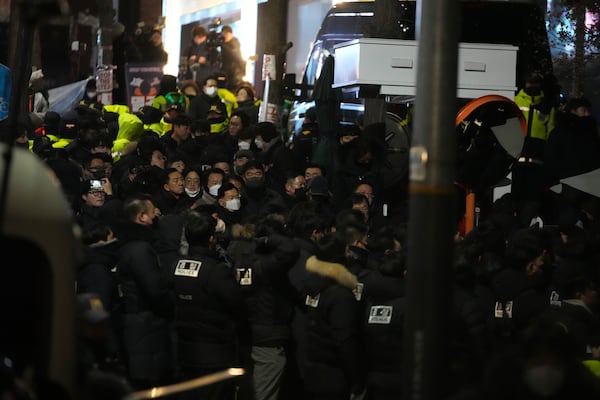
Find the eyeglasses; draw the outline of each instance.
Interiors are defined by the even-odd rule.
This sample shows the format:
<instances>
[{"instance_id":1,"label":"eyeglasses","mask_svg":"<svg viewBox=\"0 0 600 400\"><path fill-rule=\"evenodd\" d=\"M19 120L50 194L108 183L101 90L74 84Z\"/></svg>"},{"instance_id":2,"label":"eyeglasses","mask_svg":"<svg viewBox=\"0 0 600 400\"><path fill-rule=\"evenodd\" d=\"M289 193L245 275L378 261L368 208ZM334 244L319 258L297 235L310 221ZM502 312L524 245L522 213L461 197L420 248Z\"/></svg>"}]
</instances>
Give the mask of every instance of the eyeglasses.
<instances>
[{"instance_id":1,"label":"eyeglasses","mask_svg":"<svg viewBox=\"0 0 600 400\"><path fill-rule=\"evenodd\" d=\"M260 177L258 178L263 177L264 173L262 171L258 171L256 172L246 172L243 176L247 178Z\"/></svg>"},{"instance_id":2,"label":"eyeglasses","mask_svg":"<svg viewBox=\"0 0 600 400\"><path fill-rule=\"evenodd\" d=\"M88 195L100 196L104 196L106 193L102 190L93 190L88 192Z\"/></svg>"},{"instance_id":3,"label":"eyeglasses","mask_svg":"<svg viewBox=\"0 0 600 400\"><path fill-rule=\"evenodd\" d=\"M199 178L193 179L195 178L187 178L186 180L185 178L185 183L186 183L190 184L188 183L198 184L200 183L200 179Z\"/></svg>"}]
</instances>

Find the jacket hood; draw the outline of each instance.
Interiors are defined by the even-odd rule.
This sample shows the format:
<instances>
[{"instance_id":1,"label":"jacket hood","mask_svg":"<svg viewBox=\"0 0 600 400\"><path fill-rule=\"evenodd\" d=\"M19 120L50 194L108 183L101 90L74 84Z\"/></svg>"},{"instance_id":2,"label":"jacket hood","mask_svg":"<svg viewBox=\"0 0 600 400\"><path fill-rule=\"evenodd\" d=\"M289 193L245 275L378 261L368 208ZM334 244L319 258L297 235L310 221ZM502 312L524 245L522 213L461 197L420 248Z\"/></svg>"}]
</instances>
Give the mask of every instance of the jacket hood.
<instances>
[{"instance_id":1,"label":"jacket hood","mask_svg":"<svg viewBox=\"0 0 600 400\"><path fill-rule=\"evenodd\" d=\"M307 271L332 280L336 283L351 290L355 289L358 282L357 277L347 269L343 264L328 262L320 260L315 256L310 256L306 262L306 267Z\"/></svg>"},{"instance_id":2,"label":"jacket hood","mask_svg":"<svg viewBox=\"0 0 600 400\"><path fill-rule=\"evenodd\" d=\"M255 236L255 224L234 224L231 227L232 240L252 240Z\"/></svg>"}]
</instances>

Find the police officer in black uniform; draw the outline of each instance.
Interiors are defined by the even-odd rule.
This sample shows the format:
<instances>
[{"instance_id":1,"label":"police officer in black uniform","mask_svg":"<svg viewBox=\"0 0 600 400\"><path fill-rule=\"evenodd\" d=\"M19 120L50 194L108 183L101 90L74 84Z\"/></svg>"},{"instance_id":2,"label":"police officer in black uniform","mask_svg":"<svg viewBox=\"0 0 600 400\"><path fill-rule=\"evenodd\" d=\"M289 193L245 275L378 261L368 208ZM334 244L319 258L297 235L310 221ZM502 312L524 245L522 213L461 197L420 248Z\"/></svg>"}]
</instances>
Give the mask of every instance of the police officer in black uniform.
<instances>
[{"instance_id":1,"label":"police officer in black uniform","mask_svg":"<svg viewBox=\"0 0 600 400\"><path fill-rule=\"evenodd\" d=\"M216 220L209 213L193 210L186 215L184 225L184 233L189 245L188 255L178 259L173 271L174 285L176 300L175 323L178 344L177 348L178 364L184 378L189 379L237 366L238 360L237 348L239 323L243 314L243 303L241 291L230 268L219 260L216 250L217 239L215 234ZM225 381L189 393L190 398L219 399L233 399L235 386L233 381Z\"/></svg>"}]
</instances>

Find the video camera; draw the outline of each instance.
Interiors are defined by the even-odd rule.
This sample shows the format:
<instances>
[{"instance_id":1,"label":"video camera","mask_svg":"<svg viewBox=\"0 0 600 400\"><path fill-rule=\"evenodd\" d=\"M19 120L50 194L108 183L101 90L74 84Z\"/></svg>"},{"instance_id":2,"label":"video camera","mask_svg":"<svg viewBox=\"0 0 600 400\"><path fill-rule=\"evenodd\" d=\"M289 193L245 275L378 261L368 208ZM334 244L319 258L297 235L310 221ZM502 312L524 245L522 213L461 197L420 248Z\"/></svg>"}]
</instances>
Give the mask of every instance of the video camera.
<instances>
[{"instance_id":1,"label":"video camera","mask_svg":"<svg viewBox=\"0 0 600 400\"><path fill-rule=\"evenodd\" d=\"M221 59L221 47L224 42L224 38L221 29L222 22L220 17L216 17L208 27L206 45L210 55L210 59L214 62L219 62Z\"/></svg>"},{"instance_id":2,"label":"video camera","mask_svg":"<svg viewBox=\"0 0 600 400\"><path fill-rule=\"evenodd\" d=\"M223 44L224 40L223 36L220 30L222 22L221 18L217 17L213 19L213 22L208 26L207 39L207 45L209 48L214 47L219 47Z\"/></svg>"}]
</instances>

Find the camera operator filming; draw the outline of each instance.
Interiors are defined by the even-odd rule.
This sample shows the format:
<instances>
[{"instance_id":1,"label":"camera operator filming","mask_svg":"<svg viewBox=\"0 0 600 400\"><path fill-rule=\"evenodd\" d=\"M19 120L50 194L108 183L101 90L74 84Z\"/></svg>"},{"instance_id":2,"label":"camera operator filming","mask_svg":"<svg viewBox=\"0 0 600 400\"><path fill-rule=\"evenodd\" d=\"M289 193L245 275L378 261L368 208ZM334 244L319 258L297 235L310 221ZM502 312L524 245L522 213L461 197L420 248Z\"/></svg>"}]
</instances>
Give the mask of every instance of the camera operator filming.
<instances>
[{"instance_id":1,"label":"camera operator filming","mask_svg":"<svg viewBox=\"0 0 600 400\"><path fill-rule=\"evenodd\" d=\"M211 74L211 64L209 61L209 50L207 46L207 32L205 28L201 26L195 26L192 31L192 42L186 49L183 55L183 62L187 64L184 73L184 79L192 79L196 81L201 81Z\"/></svg>"},{"instance_id":2,"label":"camera operator filming","mask_svg":"<svg viewBox=\"0 0 600 400\"><path fill-rule=\"evenodd\" d=\"M234 36L231 26L226 25L221 28L222 42L221 47L222 71L226 74L228 83L227 88L233 92L243 83L246 67L246 63L241 54L241 46L238 38Z\"/></svg>"}]
</instances>

